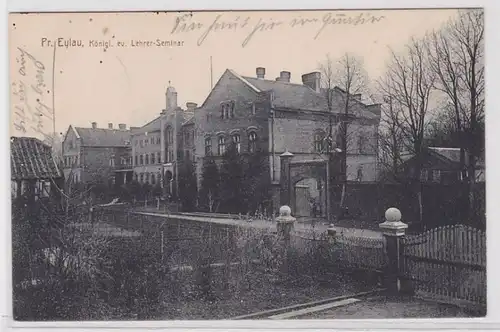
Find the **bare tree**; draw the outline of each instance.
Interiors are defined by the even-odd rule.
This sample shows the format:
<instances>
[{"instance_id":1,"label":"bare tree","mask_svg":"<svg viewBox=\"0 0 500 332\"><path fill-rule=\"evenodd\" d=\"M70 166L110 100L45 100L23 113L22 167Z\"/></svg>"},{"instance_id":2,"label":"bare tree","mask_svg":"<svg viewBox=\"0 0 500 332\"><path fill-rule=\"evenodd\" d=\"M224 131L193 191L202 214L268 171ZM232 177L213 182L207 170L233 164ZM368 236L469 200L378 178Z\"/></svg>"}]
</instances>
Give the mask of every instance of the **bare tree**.
<instances>
[{"instance_id":1,"label":"bare tree","mask_svg":"<svg viewBox=\"0 0 500 332\"><path fill-rule=\"evenodd\" d=\"M434 31L430 36L428 46L431 67L437 76L435 87L446 96L448 106L453 110L455 130L458 135L458 141L460 148L460 163L462 167L463 177L467 179L469 184L468 191L470 212L474 211L474 187L477 156L482 153L484 139L483 130L485 97L484 92L485 85L484 72L484 13L482 9L471 9L459 12L458 18L450 20L444 28L438 31ZM466 151L468 156L466 161Z\"/></svg>"},{"instance_id":2,"label":"bare tree","mask_svg":"<svg viewBox=\"0 0 500 332\"><path fill-rule=\"evenodd\" d=\"M401 105L398 104L394 105L391 94L383 97L384 103L382 110L381 121L378 136L378 161L381 175L384 180L391 179L389 180L401 181L400 174L403 161L403 154L407 151L402 126L402 121L403 121Z\"/></svg>"},{"instance_id":3,"label":"bare tree","mask_svg":"<svg viewBox=\"0 0 500 332\"><path fill-rule=\"evenodd\" d=\"M429 68L429 61L425 47L425 40L418 40L413 38L406 46L406 50L405 54L397 54L392 50L391 61L384 78L380 83L380 87L383 93L390 99L392 106L401 110L397 122L401 129L401 132L408 144L409 152L414 155L413 160L411 182L417 195L419 206L420 222L422 219L422 191L420 177L423 162L424 134L430 108L430 99L435 81L435 75Z\"/></svg>"},{"instance_id":4,"label":"bare tree","mask_svg":"<svg viewBox=\"0 0 500 332\"><path fill-rule=\"evenodd\" d=\"M346 53L334 62L328 55L323 63L319 66L322 76L322 85L326 100L329 113L339 113L339 129L336 135L337 144L339 148L340 160L342 192L340 202L340 207L343 207L347 178L347 155L350 148L351 148L349 143L357 134L355 130L349 130L349 124L356 115L355 113L356 107L361 101L361 96L367 94L369 81L368 76L364 68L362 59L350 53ZM328 140L333 143L333 119L330 115ZM331 146L334 144L327 144Z\"/></svg>"}]
</instances>

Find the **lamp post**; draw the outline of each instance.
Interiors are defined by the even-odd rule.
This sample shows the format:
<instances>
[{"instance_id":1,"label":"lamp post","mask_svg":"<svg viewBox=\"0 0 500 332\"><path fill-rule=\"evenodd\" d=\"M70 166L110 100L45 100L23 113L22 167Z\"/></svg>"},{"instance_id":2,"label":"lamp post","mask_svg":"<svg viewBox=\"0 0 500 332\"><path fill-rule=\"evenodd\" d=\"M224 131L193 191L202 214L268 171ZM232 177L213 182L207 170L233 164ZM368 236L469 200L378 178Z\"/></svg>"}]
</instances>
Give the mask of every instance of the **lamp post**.
<instances>
[{"instance_id":1,"label":"lamp post","mask_svg":"<svg viewBox=\"0 0 500 332\"><path fill-rule=\"evenodd\" d=\"M327 223L331 225L332 219L332 214L331 191L331 186L332 188L330 170L331 165L331 161L334 153L339 153L343 151L338 148L331 149L332 142L331 138L327 138L327 148L326 171L326 203Z\"/></svg>"}]
</instances>

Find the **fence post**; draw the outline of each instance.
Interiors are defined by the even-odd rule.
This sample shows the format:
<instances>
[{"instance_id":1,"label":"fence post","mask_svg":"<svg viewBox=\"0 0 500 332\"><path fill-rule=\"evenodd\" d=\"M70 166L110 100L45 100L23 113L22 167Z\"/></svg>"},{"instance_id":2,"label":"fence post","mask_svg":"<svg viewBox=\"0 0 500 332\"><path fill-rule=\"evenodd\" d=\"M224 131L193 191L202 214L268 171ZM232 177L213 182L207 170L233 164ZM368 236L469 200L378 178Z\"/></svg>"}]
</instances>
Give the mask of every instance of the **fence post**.
<instances>
[{"instance_id":1,"label":"fence post","mask_svg":"<svg viewBox=\"0 0 500 332\"><path fill-rule=\"evenodd\" d=\"M335 227L334 228L334 224L330 224L328 228L327 229L327 233L329 237L329 242L331 243L335 243L337 231Z\"/></svg>"},{"instance_id":2,"label":"fence post","mask_svg":"<svg viewBox=\"0 0 500 332\"><path fill-rule=\"evenodd\" d=\"M408 225L401 221L401 212L396 208L388 208L385 213L385 222L379 224L380 229L381 229L386 240L386 250L388 258L388 268L386 280L387 289L391 295L397 295L401 289L401 284L399 276L400 272L400 265L402 257L402 239L405 235Z\"/></svg>"},{"instance_id":3,"label":"fence post","mask_svg":"<svg viewBox=\"0 0 500 332\"><path fill-rule=\"evenodd\" d=\"M294 224L296 220L291 214L291 208L286 205L282 205L279 210L280 216L276 218L278 235L283 238L286 246L288 247L289 242L291 233L294 228Z\"/></svg>"}]
</instances>

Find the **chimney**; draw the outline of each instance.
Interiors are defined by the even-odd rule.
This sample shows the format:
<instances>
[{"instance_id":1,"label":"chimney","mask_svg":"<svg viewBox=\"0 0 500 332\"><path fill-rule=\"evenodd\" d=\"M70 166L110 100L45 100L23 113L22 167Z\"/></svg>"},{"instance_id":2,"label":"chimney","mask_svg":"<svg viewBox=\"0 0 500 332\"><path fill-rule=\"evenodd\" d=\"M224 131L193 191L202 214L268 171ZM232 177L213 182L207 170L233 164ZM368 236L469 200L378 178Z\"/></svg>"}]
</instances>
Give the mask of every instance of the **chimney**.
<instances>
[{"instance_id":1,"label":"chimney","mask_svg":"<svg viewBox=\"0 0 500 332\"><path fill-rule=\"evenodd\" d=\"M282 71L280 72L280 77L276 79L278 80L277 81L285 82L290 83L291 73L287 71Z\"/></svg>"},{"instance_id":2,"label":"chimney","mask_svg":"<svg viewBox=\"0 0 500 332\"><path fill-rule=\"evenodd\" d=\"M197 103L191 102L187 102L186 105L187 111L194 111L196 109L197 105Z\"/></svg>"},{"instance_id":3,"label":"chimney","mask_svg":"<svg viewBox=\"0 0 500 332\"><path fill-rule=\"evenodd\" d=\"M264 79L265 77L265 68L261 67L257 67L256 70L256 75L258 79Z\"/></svg>"},{"instance_id":4,"label":"chimney","mask_svg":"<svg viewBox=\"0 0 500 332\"><path fill-rule=\"evenodd\" d=\"M97 127L97 123L96 122L92 122L92 129L96 129Z\"/></svg>"},{"instance_id":5,"label":"chimney","mask_svg":"<svg viewBox=\"0 0 500 332\"><path fill-rule=\"evenodd\" d=\"M126 124L121 123L120 125L119 123L119 129L122 130L126 130L127 128L126 129Z\"/></svg>"},{"instance_id":6,"label":"chimney","mask_svg":"<svg viewBox=\"0 0 500 332\"><path fill-rule=\"evenodd\" d=\"M108 129L113 129L113 123L108 123Z\"/></svg>"},{"instance_id":7,"label":"chimney","mask_svg":"<svg viewBox=\"0 0 500 332\"><path fill-rule=\"evenodd\" d=\"M302 75L302 80L303 84L309 87L315 91L319 93L320 91L321 73L319 72L313 72Z\"/></svg>"}]
</instances>

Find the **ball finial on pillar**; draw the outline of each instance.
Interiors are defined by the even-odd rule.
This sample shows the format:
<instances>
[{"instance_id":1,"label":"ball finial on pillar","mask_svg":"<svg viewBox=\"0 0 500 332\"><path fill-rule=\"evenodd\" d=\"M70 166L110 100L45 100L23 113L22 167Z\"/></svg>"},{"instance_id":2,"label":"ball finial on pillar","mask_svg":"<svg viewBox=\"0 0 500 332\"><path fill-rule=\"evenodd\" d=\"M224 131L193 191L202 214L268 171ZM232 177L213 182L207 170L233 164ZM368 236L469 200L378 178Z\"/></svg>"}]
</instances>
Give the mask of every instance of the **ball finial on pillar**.
<instances>
[{"instance_id":1,"label":"ball finial on pillar","mask_svg":"<svg viewBox=\"0 0 500 332\"><path fill-rule=\"evenodd\" d=\"M385 213L385 217L386 221L391 222L396 222L401 221L401 213L399 209L392 207L388 209L387 209Z\"/></svg>"}]
</instances>

